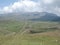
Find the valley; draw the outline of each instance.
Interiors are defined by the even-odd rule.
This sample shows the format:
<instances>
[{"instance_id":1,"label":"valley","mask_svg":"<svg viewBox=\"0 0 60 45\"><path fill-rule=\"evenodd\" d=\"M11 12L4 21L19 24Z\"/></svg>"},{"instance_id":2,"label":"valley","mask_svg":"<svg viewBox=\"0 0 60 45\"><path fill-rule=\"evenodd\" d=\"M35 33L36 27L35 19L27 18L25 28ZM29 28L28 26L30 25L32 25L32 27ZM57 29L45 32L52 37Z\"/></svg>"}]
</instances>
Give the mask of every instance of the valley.
<instances>
[{"instance_id":1,"label":"valley","mask_svg":"<svg viewBox=\"0 0 60 45\"><path fill-rule=\"evenodd\" d=\"M60 22L54 22L46 21L48 22L42 21L13 21L10 20L6 21L0 21L0 45L60 45Z\"/></svg>"}]
</instances>

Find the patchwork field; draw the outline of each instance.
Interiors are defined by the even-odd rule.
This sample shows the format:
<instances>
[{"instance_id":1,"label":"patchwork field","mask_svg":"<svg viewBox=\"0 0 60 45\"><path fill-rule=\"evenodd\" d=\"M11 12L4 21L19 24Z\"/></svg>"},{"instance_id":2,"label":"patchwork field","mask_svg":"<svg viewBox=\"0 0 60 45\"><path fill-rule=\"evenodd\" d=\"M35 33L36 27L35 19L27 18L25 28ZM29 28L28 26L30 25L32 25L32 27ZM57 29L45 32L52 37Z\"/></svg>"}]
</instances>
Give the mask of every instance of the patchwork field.
<instances>
[{"instance_id":1,"label":"patchwork field","mask_svg":"<svg viewBox=\"0 0 60 45\"><path fill-rule=\"evenodd\" d=\"M32 21L34 22L30 21L0 21L0 45L60 45L60 22L44 22L40 21L38 22Z\"/></svg>"}]
</instances>

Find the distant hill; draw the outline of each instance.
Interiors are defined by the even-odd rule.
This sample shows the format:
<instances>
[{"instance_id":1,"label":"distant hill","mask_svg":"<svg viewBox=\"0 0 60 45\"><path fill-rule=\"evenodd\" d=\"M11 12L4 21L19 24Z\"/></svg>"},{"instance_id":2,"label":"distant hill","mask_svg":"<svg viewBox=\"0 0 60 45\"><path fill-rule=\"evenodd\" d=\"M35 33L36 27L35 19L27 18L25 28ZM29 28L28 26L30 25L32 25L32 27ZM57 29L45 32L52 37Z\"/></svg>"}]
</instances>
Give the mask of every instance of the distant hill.
<instances>
[{"instance_id":1,"label":"distant hill","mask_svg":"<svg viewBox=\"0 0 60 45\"><path fill-rule=\"evenodd\" d=\"M38 18L32 19L30 20L34 21L60 21L60 17L55 14L51 13L43 12L40 14L43 15Z\"/></svg>"},{"instance_id":2,"label":"distant hill","mask_svg":"<svg viewBox=\"0 0 60 45\"><path fill-rule=\"evenodd\" d=\"M9 20L11 19L16 20L20 20L18 21L22 20L26 20L37 21L60 21L60 17L55 14L46 12L21 12L19 13L12 13L4 14L0 14L0 20Z\"/></svg>"}]
</instances>

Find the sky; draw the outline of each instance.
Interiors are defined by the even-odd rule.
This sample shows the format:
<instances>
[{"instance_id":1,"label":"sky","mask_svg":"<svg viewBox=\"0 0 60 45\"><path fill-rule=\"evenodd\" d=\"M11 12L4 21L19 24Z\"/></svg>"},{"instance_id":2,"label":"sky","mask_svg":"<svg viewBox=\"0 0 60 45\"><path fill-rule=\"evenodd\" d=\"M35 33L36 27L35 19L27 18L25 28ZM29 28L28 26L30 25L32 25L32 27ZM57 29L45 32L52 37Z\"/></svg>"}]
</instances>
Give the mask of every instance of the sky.
<instances>
[{"instance_id":1,"label":"sky","mask_svg":"<svg viewBox=\"0 0 60 45\"><path fill-rule=\"evenodd\" d=\"M0 0L0 14L3 13L8 13L21 12L47 12L56 13L58 16L60 13L60 0Z\"/></svg>"}]
</instances>

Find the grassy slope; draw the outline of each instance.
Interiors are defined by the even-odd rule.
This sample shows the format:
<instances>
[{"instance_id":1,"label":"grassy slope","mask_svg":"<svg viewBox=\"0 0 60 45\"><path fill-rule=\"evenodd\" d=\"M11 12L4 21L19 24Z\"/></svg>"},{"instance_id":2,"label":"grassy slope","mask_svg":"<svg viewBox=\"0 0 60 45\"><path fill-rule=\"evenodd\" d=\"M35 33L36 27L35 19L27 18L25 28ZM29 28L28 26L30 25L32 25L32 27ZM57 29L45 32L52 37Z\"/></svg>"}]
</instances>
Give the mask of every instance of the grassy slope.
<instances>
[{"instance_id":1,"label":"grassy slope","mask_svg":"<svg viewBox=\"0 0 60 45\"><path fill-rule=\"evenodd\" d=\"M2 44L0 45L60 45L60 36L54 35L56 36L43 35L44 34L40 34L42 35L38 34L33 35L29 34L23 35L17 34L16 36L12 36L4 38L3 37L0 43ZM54 31L53 35L55 33ZM48 32L47 34L49 34ZM56 33L57 33L57 32L56 31ZM59 32L59 34L60 34L60 33Z\"/></svg>"},{"instance_id":2,"label":"grassy slope","mask_svg":"<svg viewBox=\"0 0 60 45\"><path fill-rule=\"evenodd\" d=\"M16 35L4 36L4 35L0 35L0 45L60 45L60 35L59 35L60 34L60 29L52 29L52 30L50 29L48 32L43 32L43 33L34 33L34 34L31 34L29 33L28 34L26 32L25 33L21 35L21 33L23 33L24 32L16 33ZM22 27L23 29L21 29L21 30L25 31L26 30L27 30L26 27L30 27L28 28L29 30L35 30L36 31L36 30L41 30L41 28L46 29L46 28L48 29L47 27L55 27L56 26L56 27L59 27L60 26L60 24L56 22L37 22L35 23L35 22L32 23L32 22L30 22L28 24L26 24L24 27ZM21 25L18 25L18 24L21 24L21 22L19 22L17 23L16 21L15 23L12 24L10 24L11 22L8 24L8 26L12 26L12 27L8 27L8 31L11 31L11 32L17 32L17 31L14 30L17 30L18 28L15 27L15 25L18 25L19 28ZM14 27L15 28L10 30L10 28ZM6 24L4 24L5 26L3 28L6 26ZM18 32L20 31L20 29L18 30ZM52 30L54 30L53 32ZM25 27L25 26L27 26ZM1 23L0 24L1 24ZM13 25L13 26L12 25ZM51 30L51 31L50 30Z\"/></svg>"},{"instance_id":3,"label":"grassy slope","mask_svg":"<svg viewBox=\"0 0 60 45\"><path fill-rule=\"evenodd\" d=\"M21 30L25 23L24 22L14 21L0 21L0 34L6 34L15 32L19 32Z\"/></svg>"}]
</instances>

